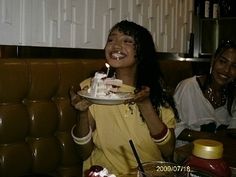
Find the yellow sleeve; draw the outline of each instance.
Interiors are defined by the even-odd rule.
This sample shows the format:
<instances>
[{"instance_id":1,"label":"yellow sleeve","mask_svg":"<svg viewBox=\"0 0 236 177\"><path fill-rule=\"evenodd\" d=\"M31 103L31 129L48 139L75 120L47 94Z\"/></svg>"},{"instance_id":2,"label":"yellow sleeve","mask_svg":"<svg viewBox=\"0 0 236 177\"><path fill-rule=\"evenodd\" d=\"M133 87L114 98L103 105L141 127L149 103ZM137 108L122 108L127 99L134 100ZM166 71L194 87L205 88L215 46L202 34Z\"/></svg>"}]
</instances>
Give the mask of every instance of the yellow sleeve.
<instances>
[{"instance_id":1,"label":"yellow sleeve","mask_svg":"<svg viewBox=\"0 0 236 177\"><path fill-rule=\"evenodd\" d=\"M160 110L160 114L162 121L166 124L168 128L175 128L176 126L176 120L173 110L171 108L161 107Z\"/></svg>"}]
</instances>

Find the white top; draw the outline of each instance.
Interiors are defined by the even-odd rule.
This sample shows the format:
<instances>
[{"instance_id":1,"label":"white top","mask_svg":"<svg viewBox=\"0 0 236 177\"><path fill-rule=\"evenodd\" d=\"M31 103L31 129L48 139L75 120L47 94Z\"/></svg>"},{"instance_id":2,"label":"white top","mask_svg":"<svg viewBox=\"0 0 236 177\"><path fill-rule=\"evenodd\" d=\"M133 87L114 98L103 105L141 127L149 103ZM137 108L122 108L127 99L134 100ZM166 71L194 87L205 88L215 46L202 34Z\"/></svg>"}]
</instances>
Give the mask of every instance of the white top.
<instances>
[{"instance_id":1,"label":"white top","mask_svg":"<svg viewBox=\"0 0 236 177\"><path fill-rule=\"evenodd\" d=\"M210 102L205 98L198 83L196 79L197 75L182 81L177 85L175 92L174 97L176 104L177 109L179 114L180 120L176 125L175 134L176 132L176 137L186 128L194 130L199 131L201 125L210 123L211 122L215 122L217 126L221 125L221 124L230 126L227 128L236 128L236 101L234 101L233 112L233 118L228 113L226 105L220 107L216 109L214 109ZM177 141L177 146L179 146L186 142Z\"/></svg>"}]
</instances>

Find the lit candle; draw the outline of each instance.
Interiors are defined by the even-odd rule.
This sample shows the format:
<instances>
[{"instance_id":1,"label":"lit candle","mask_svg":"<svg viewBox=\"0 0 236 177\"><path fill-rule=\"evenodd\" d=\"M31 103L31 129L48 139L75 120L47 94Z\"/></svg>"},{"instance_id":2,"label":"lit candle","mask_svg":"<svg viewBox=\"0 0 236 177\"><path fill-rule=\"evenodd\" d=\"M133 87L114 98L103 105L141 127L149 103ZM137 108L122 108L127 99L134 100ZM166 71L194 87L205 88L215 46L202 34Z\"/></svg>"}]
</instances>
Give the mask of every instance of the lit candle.
<instances>
[{"instance_id":1,"label":"lit candle","mask_svg":"<svg viewBox=\"0 0 236 177\"><path fill-rule=\"evenodd\" d=\"M107 74L107 78L110 70L110 65L107 63L105 63L105 64L107 68L107 73L106 76Z\"/></svg>"}]
</instances>

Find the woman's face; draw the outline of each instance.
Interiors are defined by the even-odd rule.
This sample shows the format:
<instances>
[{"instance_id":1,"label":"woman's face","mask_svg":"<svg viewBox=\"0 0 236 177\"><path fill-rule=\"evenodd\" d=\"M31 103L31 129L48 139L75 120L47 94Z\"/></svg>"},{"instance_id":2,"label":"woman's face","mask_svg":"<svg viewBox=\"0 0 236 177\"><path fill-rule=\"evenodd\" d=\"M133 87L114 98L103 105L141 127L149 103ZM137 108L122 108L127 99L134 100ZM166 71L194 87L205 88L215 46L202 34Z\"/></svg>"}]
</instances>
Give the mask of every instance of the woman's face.
<instances>
[{"instance_id":1,"label":"woman's face","mask_svg":"<svg viewBox=\"0 0 236 177\"><path fill-rule=\"evenodd\" d=\"M236 49L233 49L231 48L224 51L224 52L215 59L214 64L212 70L212 74L214 79L217 84L222 86L229 83L230 82L235 79L236 79Z\"/></svg>"},{"instance_id":2,"label":"woman's face","mask_svg":"<svg viewBox=\"0 0 236 177\"><path fill-rule=\"evenodd\" d=\"M135 66L136 61L135 55L136 56L135 42L133 38L133 37L124 34L124 33L117 31L119 30L115 30L113 31L112 31L108 37L108 39L105 48L105 53L107 61L112 67L117 68L123 68Z\"/></svg>"}]
</instances>

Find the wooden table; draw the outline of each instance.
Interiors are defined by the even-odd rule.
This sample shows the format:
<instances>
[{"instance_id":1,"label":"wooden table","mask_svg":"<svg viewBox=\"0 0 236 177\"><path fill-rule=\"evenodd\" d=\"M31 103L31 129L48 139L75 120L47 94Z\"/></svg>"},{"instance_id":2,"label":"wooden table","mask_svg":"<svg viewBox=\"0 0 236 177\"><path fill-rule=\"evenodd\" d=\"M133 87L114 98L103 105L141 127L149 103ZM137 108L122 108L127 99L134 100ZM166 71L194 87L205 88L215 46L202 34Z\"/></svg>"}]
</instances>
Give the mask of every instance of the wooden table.
<instances>
[{"instance_id":1,"label":"wooden table","mask_svg":"<svg viewBox=\"0 0 236 177\"><path fill-rule=\"evenodd\" d=\"M224 150L223 155L223 159L232 167L236 167L236 129L229 129L229 130L218 132L216 138L214 139L223 143ZM175 156L174 158L176 162L181 164L192 152L193 146L193 144L192 143L176 148L175 152Z\"/></svg>"}]
</instances>

